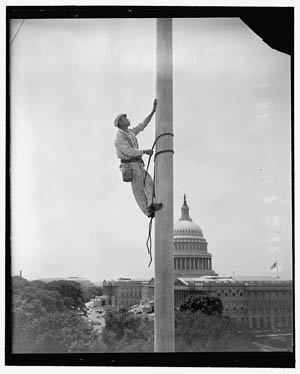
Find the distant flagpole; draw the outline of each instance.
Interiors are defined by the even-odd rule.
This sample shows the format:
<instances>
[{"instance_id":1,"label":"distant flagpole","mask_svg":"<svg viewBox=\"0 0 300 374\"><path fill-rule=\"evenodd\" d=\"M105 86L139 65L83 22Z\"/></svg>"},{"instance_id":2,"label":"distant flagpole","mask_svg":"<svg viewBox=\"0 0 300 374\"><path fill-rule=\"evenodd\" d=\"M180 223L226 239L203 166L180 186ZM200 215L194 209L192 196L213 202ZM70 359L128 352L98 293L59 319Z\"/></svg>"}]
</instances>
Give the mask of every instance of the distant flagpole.
<instances>
[{"instance_id":1,"label":"distant flagpole","mask_svg":"<svg viewBox=\"0 0 300 374\"><path fill-rule=\"evenodd\" d=\"M278 259L276 256L276 259L274 263L273 264L270 269L272 270L276 267L277 274L276 278L279 278L279 272L278 267L279 269L278 264Z\"/></svg>"},{"instance_id":2,"label":"distant flagpole","mask_svg":"<svg viewBox=\"0 0 300 374\"><path fill-rule=\"evenodd\" d=\"M278 280L279 276L279 272L278 267L279 269L278 262L278 258L276 255L276 263L277 277Z\"/></svg>"}]
</instances>

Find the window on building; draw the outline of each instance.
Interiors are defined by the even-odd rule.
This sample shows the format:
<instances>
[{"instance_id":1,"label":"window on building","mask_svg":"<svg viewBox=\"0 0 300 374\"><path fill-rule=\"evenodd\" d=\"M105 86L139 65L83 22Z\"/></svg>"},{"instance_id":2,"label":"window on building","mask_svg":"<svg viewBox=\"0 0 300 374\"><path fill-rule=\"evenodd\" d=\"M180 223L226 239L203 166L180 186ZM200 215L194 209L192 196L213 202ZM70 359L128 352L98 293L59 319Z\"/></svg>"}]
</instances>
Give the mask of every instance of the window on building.
<instances>
[{"instance_id":1,"label":"window on building","mask_svg":"<svg viewBox=\"0 0 300 374\"><path fill-rule=\"evenodd\" d=\"M225 296L228 296L228 294L229 293L225 292Z\"/></svg>"},{"instance_id":2,"label":"window on building","mask_svg":"<svg viewBox=\"0 0 300 374\"><path fill-rule=\"evenodd\" d=\"M241 291L240 296L243 296L243 293Z\"/></svg>"},{"instance_id":3,"label":"window on building","mask_svg":"<svg viewBox=\"0 0 300 374\"><path fill-rule=\"evenodd\" d=\"M254 317L253 316L252 321L253 328L257 328L257 326L256 317Z\"/></svg>"},{"instance_id":4,"label":"window on building","mask_svg":"<svg viewBox=\"0 0 300 374\"><path fill-rule=\"evenodd\" d=\"M235 293L233 291L232 296L235 296Z\"/></svg>"}]
</instances>

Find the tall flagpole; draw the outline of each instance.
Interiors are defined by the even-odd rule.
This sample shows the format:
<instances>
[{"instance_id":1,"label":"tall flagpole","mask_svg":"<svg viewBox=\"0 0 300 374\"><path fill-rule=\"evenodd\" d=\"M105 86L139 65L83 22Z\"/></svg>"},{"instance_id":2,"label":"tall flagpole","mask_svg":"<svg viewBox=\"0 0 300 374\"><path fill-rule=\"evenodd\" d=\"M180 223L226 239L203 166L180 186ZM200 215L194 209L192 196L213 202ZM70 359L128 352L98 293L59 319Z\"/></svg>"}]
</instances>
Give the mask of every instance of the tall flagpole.
<instances>
[{"instance_id":1,"label":"tall flagpole","mask_svg":"<svg viewBox=\"0 0 300 374\"><path fill-rule=\"evenodd\" d=\"M175 352L174 331L174 301L173 234L173 155L173 136L167 135L159 138L156 144L156 154L161 151L168 151L157 155L155 162L155 187L156 201L163 204L162 209L155 212L155 295L154 299L155 315L155 324L154 347L155 352ZM167 133L173 133L173 96L172 67L172 19L157 19L157 76L156 87L158 104L156 114L156 139L160 134Z\"/></svg>"}]
</instances>

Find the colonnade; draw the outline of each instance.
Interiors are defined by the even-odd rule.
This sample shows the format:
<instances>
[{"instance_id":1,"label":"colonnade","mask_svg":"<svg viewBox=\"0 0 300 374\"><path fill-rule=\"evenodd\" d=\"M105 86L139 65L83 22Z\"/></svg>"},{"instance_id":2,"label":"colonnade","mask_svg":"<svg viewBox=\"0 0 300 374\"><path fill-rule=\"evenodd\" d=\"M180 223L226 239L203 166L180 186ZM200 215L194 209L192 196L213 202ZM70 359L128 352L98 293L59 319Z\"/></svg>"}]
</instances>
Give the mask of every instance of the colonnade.
<instances>
[{"instance_id":1,"label":"colonnade","mask_svg":"<svg viewBox=\"0 0 300 374\"><path fill-rule=\"evenodd\" d=\"M174 260L174 269L177 270L186 270L203 269L210 270L212 269L211 258L190 257L184 258L186 257L175 257Z\"/></svg>"}]
</instances>

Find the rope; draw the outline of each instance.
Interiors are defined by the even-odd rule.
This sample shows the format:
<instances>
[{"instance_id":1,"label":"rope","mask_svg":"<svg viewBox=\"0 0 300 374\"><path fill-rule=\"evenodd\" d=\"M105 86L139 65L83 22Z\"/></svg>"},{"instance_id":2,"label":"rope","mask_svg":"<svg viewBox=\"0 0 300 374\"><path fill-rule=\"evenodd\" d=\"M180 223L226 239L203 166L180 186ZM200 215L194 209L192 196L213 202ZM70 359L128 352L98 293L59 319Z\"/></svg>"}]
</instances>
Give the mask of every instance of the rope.
<instances>
[{"instance_id":1,"label":"rope","mask_svg":"<svg viewBox=\"0 0 300 374\"><path fill-rule=\"evenodd\" d=\"M158 135L155 140L152 146L151 150L153 151L156 144L159 138L161 138L163 136L169 135L173 137L174 137L174 134L172 133L163 133L159 135ZM144 179L144 188L145 186L145 181L148 171L152 155L150 155L148 161L147 165L146 172ZM160 151L156 153L154 159L155 161L156 156L161 153L166 152L168 151ZM173 152L175 151L171 150L169 151L175 153Z\"/></svg>"},{"instance_id":2,"label":"rope","mask_svg":"<svg viewBox=\"0 0 300 374\"><path fill-rule=\"evenodd\" d=\"M150 255L150 260L148 266L149 268L152 262L152 240L151 236L152 226L153 218L155 217L151 217L149 224L148 235L148 237L146 243L147 248L148 252L149 257ZM150 245L147 244L150 243Z\"/></svg>"},{"instance_id":3,"label":"rope","mask_svg":"<svg viewBox=\"0 0 300 374\"><path fill-rule=\"evenodd\" d=\"M154 163L156 158L159 154L163 153L170 152L172 152L174 155L174 151L172 150L164 150L157 152L154 157Z\"/></svg>"},{"instance_id":4,"label":"rope","mask_svg":"<svg viewBox=\"0 0 300 374\"><path fill-rule=\"evenodd\" d=\"M150 260L148 266L149 268L152 262L152 239L151 237L153 217L151 217L149 224L147 242L146 240L146 245L148 252L149 257L150 255ZM155 140L152 146L151 150L153 151L156 144L159 138L163 136L169 135L174 137L174 133L163 133L159 135L158 135ZM155 194L155 168L154 166L153 185L152 203L152 205L154 200ZM150 155L148 161L144 179L144 189L145 187L145 182L149 167L152 155ZM156 153L155 154L154 159L154 163L157 156L162 153L171 152L174 154L174 150L163 150Z\"/></svg>"}]
</instances>

